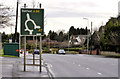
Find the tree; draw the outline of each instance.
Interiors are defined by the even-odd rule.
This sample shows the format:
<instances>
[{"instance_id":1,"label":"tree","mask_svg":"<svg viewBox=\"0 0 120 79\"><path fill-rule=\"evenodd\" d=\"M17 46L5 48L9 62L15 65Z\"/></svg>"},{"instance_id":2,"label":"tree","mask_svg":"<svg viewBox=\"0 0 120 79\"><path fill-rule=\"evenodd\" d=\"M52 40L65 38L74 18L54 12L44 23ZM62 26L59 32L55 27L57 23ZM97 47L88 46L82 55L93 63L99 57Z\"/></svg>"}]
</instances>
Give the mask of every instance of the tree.
<instances>
[{"instance_id":1,"label":"tree","mask_svg":"<svg viewBox=\"0 0 120 79\"><path fill-rule=\"evenodd\" d=\"M52 36L52 40L57 40L58 35L57 34L57 33L53 31L51 38Z\"/></svg>"},{"instance_id":2,"label":"tree","mask_svg":"<svg viewBox=\"0 0 120 79\"><path fill-rule=\"evenodd\" d=\"M68 33L64 33L64 37L63 38L65 42L67 40L68 42L69 38L68 35L69 37L69 33L67 32Z\"/></svg>"},{"instance_id":3,"label":"tree","mask_svg":"<svg viewBox=\"0 0 120 79\"><path fill-rule=\"evenodd\" d=\"M59 33L59 37L58 41L63 42L64 40L64 35L62 31Z\"/></svg>"},{"instance_id":4,"label":"tree","mask_svg":"<svg viewBox=\"0 0 120 79\"><path fill-rule=\"evenodd\" d=\"M90 39L91 45L94 45L94 49L98 48L98 47L100 44L100 36L98 31L95 31L91 37L92 38L92 42Z\"/></svg>"},{"instance_id":5,"label":"tree","mask_svg":"<svg viewBox=\"0 0 120 79\"><path fill-rule=\"evenodd\" d=\"M85 31L85 35L88 35L88 30L86 26Z\"/></svg>"},{"instance_id":6,"label":"tree","mask_svg":"<svg viewBox=\"0 0 120 79\"><path fill-rule=\"evenodd\" d=\"M11 15L11 11L12 12L10 8L10 7L5 6L0 4L0 28L4 28L9 26L13 26L13 23L10 23L11 17L15 15Z\"/></svg>"},{"instance_id":7,"label":"tree","mask_svg":"<svg viewBox=\"0 0 120 79\"><path fill-rule=\"evenodd\" d=\"M58 36L56 32L50 30L47 37L51 39L52 40L57 40L57 38Z\"/></svg>"},{"instance_id":8,"label":"tree","mask_svg":"<svg viewBox=\"0 0 120 79\"><path fill-rule=\"evenodd\" d=\"M74 26L71 26L69 30L69 35L72 36L70 35L75 35L75 30Z\"/></svg>"},{"instance_id":9,"label":"tree","mask_svg":"<svg viewBox=\"0 0 120 79\"><path fill-rule=\"evenodd\" d=\"M99 31L95 31L92 36L92 42L93 40L92 45L94 45L95 49L98 45L99 46L101 50L113 51L120 52L120 17L116 18L113 18L109 19L109 20L106 24L105 26L101 26L99 29Z\"/></svg>"},{"instance_id":10,"label":"tree","mask_svg":"<svg viewBox=\"0 0 120 79\"><path fill-rule=\"evenodd\" d=\"M76 34L79 35L80 33L80 29L78 27L76 30Z\"/></svg>"},{"instance_id":11,"label":"tree","mask_svg":"<svg viewBox=\"0 0 120 79\"><path fill-rule=\"evenodd\" d=\"M47 37L51 39L50 35L51 36L52 35L52 31L50 30Z\"/></svg>"},{"instance_id":12,"label":"tree","mask_svg":"<svg viewBox=\"0 0 120 79\"><path fill-rule=\"evenodd\" d=\"M4 31L2 34L2 42L5 42L9 40L8 34L7 36Z\"/></svg>"},{"instance_id":13,"label":"tree","mask_svg":"<svg viewBox=\"0 0 120 79\"><path fill-rule=\"evenodd\" d=\"M120 17L116 18L113 18L113 17L106 23L105 28L104 37L103 41L104 39L105 43L108 47L107 49L111 50L111 47L114 51L115 49L117 53L119 51L120 53L120 46L119 48L120 44L120 20L119 19ZM114 47L114 48L113 49L113 47Z\"/></svg>"}]
</instances>

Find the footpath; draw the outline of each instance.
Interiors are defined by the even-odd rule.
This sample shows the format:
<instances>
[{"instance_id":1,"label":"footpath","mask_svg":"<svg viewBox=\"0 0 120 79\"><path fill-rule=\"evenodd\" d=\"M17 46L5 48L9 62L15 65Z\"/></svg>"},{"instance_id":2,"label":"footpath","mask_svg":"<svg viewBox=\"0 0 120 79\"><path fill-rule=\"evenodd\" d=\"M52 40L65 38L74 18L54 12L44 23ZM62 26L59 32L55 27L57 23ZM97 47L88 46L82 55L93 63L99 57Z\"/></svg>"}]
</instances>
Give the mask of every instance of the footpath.
<instances>
[{"instance_id":1,"label":"footpath","mask_svg":"<svg viewBox=\"0 0 120 79\"><path fill-rule=\"evenodd\" d=\"M24 67L23 62L24 61L23 58L18 58L4 57L0 57L0 61L1 59L0 63L1 63L3 64L0 64L0 68L2 73L0 76L1 78L1 75L3 79L5 78L6 79L7 76L7 78L10 77L8 78L15 77L20 77L18 78L23 77L39 77L37 78L41 77L44 77L49 78L49 75L47 70L45 66L44 68L44 64L42 62L42 71L40 74L39 67L40 66L26 66L26 71L25 72L23 71ZM26 61L27 63L31 63L31 61Z\"/></svg>"}]
</instances>

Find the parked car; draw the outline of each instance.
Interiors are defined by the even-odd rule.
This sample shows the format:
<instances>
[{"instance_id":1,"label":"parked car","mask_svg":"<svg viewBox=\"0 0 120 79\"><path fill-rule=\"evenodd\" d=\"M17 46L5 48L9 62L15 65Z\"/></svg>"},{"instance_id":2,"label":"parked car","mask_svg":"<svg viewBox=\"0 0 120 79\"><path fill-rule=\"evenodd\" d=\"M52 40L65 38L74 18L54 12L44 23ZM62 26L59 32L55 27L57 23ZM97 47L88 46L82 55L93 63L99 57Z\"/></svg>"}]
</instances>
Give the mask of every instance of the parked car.
<instances>
[{"instance_id":1,"label":"parked car","mask_svg":"<svg viewBox=\"0 0 120 79\"><path fill-rule=\"evenodd\" d=\"M60 49L58 52L58 54L65 54L66 53L64 49Z\"/></svg>"},{"instance_id":2,"label":"parked car","mask_svg":"<svg viewBox=\"0 0 120 79\"><path fill-rule=\"evenodd\" d=\"M39 50L38 49L34 49L34 54L39 54Z\"/></svg>"}]
</instances>

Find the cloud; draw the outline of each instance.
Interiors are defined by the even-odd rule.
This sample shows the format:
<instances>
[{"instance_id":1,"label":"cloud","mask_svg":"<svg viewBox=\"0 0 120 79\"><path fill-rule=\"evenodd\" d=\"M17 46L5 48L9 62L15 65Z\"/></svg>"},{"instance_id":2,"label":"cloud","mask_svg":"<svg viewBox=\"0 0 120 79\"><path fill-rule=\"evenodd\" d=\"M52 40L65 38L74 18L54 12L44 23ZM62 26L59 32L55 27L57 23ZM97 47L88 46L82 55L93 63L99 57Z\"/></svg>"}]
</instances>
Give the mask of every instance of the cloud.
<instances>
[{"instance_id":1,"label":"cloud","mask_svg":"<svg viewBox=\"0 0 120 79\"><path fill-rule=\"evenodd\" d=\"M52 18L59 17L87 17L94 18L98 17L99 18L103 18L113 15L112 13L104 13L90 12L81 12L67 11L56 11L52 12L49 12L48 17L50 18L54 17Z\"/></svg>"},{"instance_id":2,"label":"cloud","mask_svg":"<svg viewBox=\"0 0 120 79\"><path fill-rule=\"evenodd\" d=\"M101 25L102 22L106 23L110 17L115 16L116 16L118 12L117 11L117 5L119 0L34 0L36 5L36 8L38 8L39 4L37 3L42 3L42 8L44 8L45 12L45 17L47 14L46 21L45 32L47 32L52 29L53 30L63 29L63 28L68 31L69 27L72 25L78 27L83 27L87 25L85 20L81 19L84 17L89 18L89 21L93 21L93 27L97 27ZM14 11L11 13L15 15L16 13L16 1L18 0L2 0L0 3L3 3L8 6L14 7ZM32 8L33 6L33 0L19 0L19 10L23 6L25 2L27 4L27 8ZM20 21L18 21L18 25L20 28ZM13 21L12 19L13 22L15 22L15 16ZM19 11L19 15L20 17L20 13Z\"/></svg>"},{"instance_id":3,"label":"cloud","mask_svg":"<svg viewBox=\"0 0 120 79\"><path fill-rule=\"evenodd\" d=\"M73 3L73 0L69 1L71 2L67 1L58 1L58 2L56 1L52 3L49 3L47 4L52 6L47 6L45 7L46 13L48 16L46 17L50 18L54 17L52 18L59 17L95 17L102 18L100 17L104 18L112 15L116 15L115 14L109 11L108 12L103 10L104 9L100 7L102 6L96 2L92 1L79 1L75 2L75 0Z\"/></svg>"}]
</instances>

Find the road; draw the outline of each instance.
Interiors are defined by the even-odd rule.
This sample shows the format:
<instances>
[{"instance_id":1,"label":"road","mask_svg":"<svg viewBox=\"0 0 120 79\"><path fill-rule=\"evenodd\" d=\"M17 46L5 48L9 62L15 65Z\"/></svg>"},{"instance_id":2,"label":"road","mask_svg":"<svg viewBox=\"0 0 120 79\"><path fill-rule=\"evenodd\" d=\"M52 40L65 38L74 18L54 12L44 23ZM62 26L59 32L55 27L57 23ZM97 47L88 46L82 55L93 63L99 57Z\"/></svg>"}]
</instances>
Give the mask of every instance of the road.
<instances>
[{"instance_id":1,"label":"road","mask_svg":"<svg viewBox=\"0 0 120 79\"><path fill-rule=\"evenodd\" d=\"M110 58L106 58L101 56L91 55L78 54L74 55L66 55L50 54L42 54L42 57L43 59L47 64L50 70L54 77L118 77L118 59Z\"/></svg>"}]
</instances>

